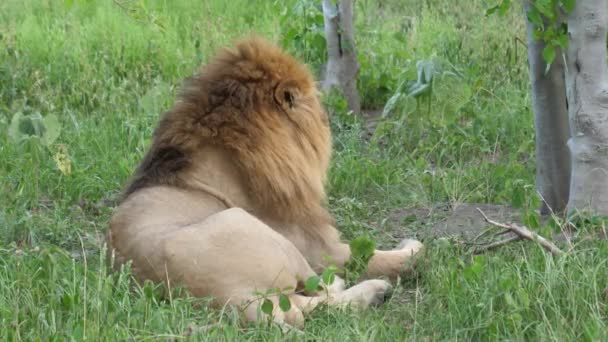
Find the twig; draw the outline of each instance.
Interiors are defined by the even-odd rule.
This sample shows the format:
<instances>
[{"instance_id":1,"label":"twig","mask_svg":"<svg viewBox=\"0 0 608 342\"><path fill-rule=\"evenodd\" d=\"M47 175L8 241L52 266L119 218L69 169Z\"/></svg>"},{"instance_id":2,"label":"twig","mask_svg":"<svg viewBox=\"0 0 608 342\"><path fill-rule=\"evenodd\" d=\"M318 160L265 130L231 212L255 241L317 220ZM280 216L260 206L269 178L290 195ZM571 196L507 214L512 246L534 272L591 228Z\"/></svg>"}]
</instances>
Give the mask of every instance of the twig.
<instances>
[{"instance_id":1,"label":"twig","mask_svg":"<svg viewBox=\"0 0 608 342\"><path fill-rule=\"evenodd\" d=\"M491 227L489 228L484 230L476 236L474 237L472 241L476 241L480 239L482 237L487 234L492 230L495 229Z\"/></svg>"},{"instance_id":2,"label":"twig","mask_svg":"<svg viewBox=\"0 0 608 342\"><path fill-rule=\"evenodd\" d=\"M522 238L521 236L517 235L516 235L503 240L502 240L480 247L473 252L475 254L480 254L487 251L492 250L507 244L514 241L521 240Z\"/></svg>"},{"instance_id":3,"label":"twig","mask_svg":"<svg viewBox=\"0 0 608 342\"><path fill-rule=\"evenodd\" d=\"M504 231L500 231L494 234L493 237L497 237L507 234L511 233L511 231L507 230L502 230Z\"/></svg>"},{"instance_id":4,"label":"twig","mask_svg":"<svg viewBox=\"0 0 608 342\"><path fill-rule=\"evenodd\" d=\"M495 227L491 227L487 229L486 229L473 238L468 244L472 244L473 245L477 243L473 243L490 232L495 229ZM498 237L507 234L509 234L512 233L508 230L501 230L491 235L494 237ZM484 245L482 242L481 244L477 244L479 245Z\"/></svg>"},{"instance_id":5,"label":"twig","mask_svg":"<svg viewBox=\"0 0 608 342\"><path fill-rule=\"evenodd\" d=\"M568 245L568 250L570 250L574 248L574 246L572 242L568 231L567 233L564 228L564 224L559 224L561 232L565 239ZM549 204L545 199L541 192L537 190L537 194L541 199L547 208L549 209L551 218L555 219L556 218L558 217L552 208Z\"/></svg>"},{"instance_id":6,"label":"twig","mask_svg":"<svg viewBox=\"0 0 608 342\"><path fill-rule=\"evenodd\" d=\"M505 224L489 219L484 212L480 208L476 208L484 218L486 222L493 225L510 231L516 234L522 238L530 240L535 241L539 244L545 249L550 252L554 255L558 255L563 254L563 251L556 246L551 242L543 237L523 226L519 226L515 224Z\"/></svg>"}]
</instances>

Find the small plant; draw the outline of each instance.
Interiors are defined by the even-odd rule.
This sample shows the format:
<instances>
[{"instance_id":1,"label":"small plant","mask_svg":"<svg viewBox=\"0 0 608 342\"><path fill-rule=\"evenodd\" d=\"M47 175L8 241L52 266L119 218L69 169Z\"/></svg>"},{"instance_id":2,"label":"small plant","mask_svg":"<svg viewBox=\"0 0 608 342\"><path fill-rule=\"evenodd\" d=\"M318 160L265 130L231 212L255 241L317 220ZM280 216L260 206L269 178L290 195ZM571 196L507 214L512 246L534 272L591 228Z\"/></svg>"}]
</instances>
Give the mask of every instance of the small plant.
<instances>
[{"instance_id":1,"label":"small plant","mask_svg":"<svg viewBox=\"0 0 608 342\"><path fill-rule=\"evenodd\" d=\"M367 236L361 236L354 239L350 242L351 257L345 265L345 279L348 285L356 282L367 269L368 264L372 257L376 248L376 243Z\"/></svg>"},{"instance_id":2,"label":"small plant","mask_svg":"<svg viewBox=\"0 0 608 342\"><path fill-rule=\"evenodd\" d=\"M18 111L13 117L10 124L8 132L10 138L16 143L21 143L32 138L39 139L41 144L48 147L59 137L61 128L60 124L56 116L51 114L44 117L39 113L25 115Z\"/></svg>"},{"instance_id":3,"label":"small plant","mask_svg":"<svg viewBox=\"0 0 608 342\"><path fill-rule=\"evenodd\" d=\"M279 307L281 311L286 312L291 309L291 303L288 297L287 293L293 290L293 287L288 287L280 289L278 288L270 289L264 292L256 292L255 294L263 299L261 307L260 307L262 312L270 316L271 316L274 309L274 303L269 297L278 296Z\"/></svg>"},{"instance_id":4,"label":"small plant","mask_svg":"<svg viewBox=\"0 0 608 342\"><path fill-rule=\"evenodd\" d=\"M442 70L441 66L434 60L419 60L416 64L416 80L406 79L407 71L401 74L402 79L393 95L389 99L383 109L383 117L392 112L405 97L410 97L416 99L417 106L418 110L423 100L426 100L427 106L427 115L430 115L431 109L431 104L433 92L433 85L437 78L441 78L445 76L458 76L456 73Z\"/></svg>"},{"instance_id":5,"label":"small plant","mask_svg":"<svg viewBox=\"0 0 608 342\"><path fill-rule=\"evenodd\" d=\"M547 64L545 72L547 73L556 56L558 48L562 49L566 49L568 45L568 38L567 25L562 19L562 14L570 13L574 8L576 0L539 0L531 2L531 7L526 13L527 20L535 25L534 39L542 41L546 44L542 52L543 58ZM511 5L511 0L502 0L500 3L490 8L486 11L486 15L491 15L496 13L504 17Z\"/></svg>"},{"instance_id":6,"label":"small plant","mask_svg":"<svg viewBox=\"0 0 608 342\"><path fill-rule=\"evenodd\" d=\"M329 114L332 131L338 131L343 132L356 129L360 120L359 116L353 114L353 112L349 110L345 99L339 90L333 88L329 92L322 93L322 100L324 108L326 108Z\"/></svg>"},{"instance_id":7,"label":"small plant","mask_svg":"<svg viewBox=\"0 0 608 342\"><path fill-rule=\"evenodd\" d=\"M344 274L347 283L351 284L357 281L366 270L369 262L374 253L377 244L367 236L361 236L351 241L350 245L351 253L351 258L346 264L344 270L341 270L337 267L333 265L326 267L320 275L311 276L304 281L304 288L298 292L315 293L319 291L327 291L327 287L333 284L335 280L336 274ZM275 306L274 302L269 298L278 297L278 304L281 311L286 312L290 310L292 305L287 294L295 289L292 287L281 288L275 288L262 292L255 292L256 299L262 299L260 310L271 318Z\"/></svg>"},{"instance_id":8,"label":"small plant","mask_svg":"<svg viewBox=\"0 0 608 342\"><path fill-rule=\"evenodd\" d=\"M255 292L257 299L262 299L262 303L260 307L261 311L270 317L272 317L272 313L274 309L274 302L269 298L274 297L278 297L278 301L279 309L283 312L287 312L291 309L292 305L287 294L295 289L292 287L286 287L282 289L275 288L262 292ZM335 282L335 274L339 271L337 267L333 266L329 266L322 272L321 276L318 275L312 276L305 280L304 285L304 289L295 293L303 293L301 292L313 293L324 290L327 291L327 287Z\"/></svg>"},{"instance_id":9,"label":"small plant","mask_svg":"<svg viewBox=\"0 0 608 342\"><path fill-rule=\"evenodd\" d=\"M326 45L324 29L324 20L320 1L304 0L297 0L293 6L285 6L281 11L279 21L281 29L281 45L294 54L313 66L318 73L326 58ZM283 4L283 1L277 3Z\"/></svg>"},{"instance_id":10,"label":"small plant","mask_svg":"<svg viewBox=\"0 0 608 342\"><path fill-rule=\"evenodd\" d=\"M12 118L8 131L8 135L13 142L19 145L27 145L28 151L32 157L32 162L38 167L40 163L40 147L46 148L53 153L52 146L59 137L61 130L61 126L58 119L55 115L51 114L44 116L37 112L32 114L26 115L18 111ZM58 169L63 175L69 175L72 169L67 147L66 145L60 144L52 156Z\"/></svg>"}]
</instances>

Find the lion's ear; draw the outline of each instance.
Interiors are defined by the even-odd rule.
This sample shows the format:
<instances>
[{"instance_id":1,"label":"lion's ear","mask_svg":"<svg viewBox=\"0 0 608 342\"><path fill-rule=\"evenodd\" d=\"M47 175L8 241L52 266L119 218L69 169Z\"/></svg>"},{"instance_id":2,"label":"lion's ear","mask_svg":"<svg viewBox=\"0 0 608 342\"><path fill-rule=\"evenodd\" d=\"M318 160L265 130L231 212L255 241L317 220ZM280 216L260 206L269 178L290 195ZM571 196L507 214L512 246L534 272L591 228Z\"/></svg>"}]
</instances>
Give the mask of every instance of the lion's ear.
<instances>
[{"instance_id":1,"label":"lion's ear","mask_svg":"<svg viewBox=\"0 0 608 342\"><path fill-rule=\"evenodd\" d=\"M278 84L274 92L274 99L278 106L282 108L284 111L288 111L292 109L295 105L299 94L299 89L295 86L294 82L285 81Z\"/></svg>"}]
</instances>

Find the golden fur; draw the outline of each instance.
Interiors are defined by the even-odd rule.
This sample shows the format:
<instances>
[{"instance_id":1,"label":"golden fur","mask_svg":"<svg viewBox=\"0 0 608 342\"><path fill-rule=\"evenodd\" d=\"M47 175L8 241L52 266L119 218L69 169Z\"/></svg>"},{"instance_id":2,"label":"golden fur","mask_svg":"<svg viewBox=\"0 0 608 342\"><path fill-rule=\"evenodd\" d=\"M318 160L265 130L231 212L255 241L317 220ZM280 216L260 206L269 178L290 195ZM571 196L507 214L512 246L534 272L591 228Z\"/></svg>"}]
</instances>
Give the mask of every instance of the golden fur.
<instances>
[{"instance_id":1,"label":"golden fur","mask_svg":"<svg viewBox=\"0 0 608 342\"><path fill-rule=\"evenodd\" d=\"M211 62L196 76L188 80L175 107L165 115L155 135L154 143L147 157L169 147L179 150L187 157L204 145L222 146L238 164L254 200L263 206L260 210L273 215L280 214L282 219L303 222L309 221L313 227L330 222L330 217L322 206L325 195L323 185L331 151L331 139L327 116L318 101L314 82L306 68L291 57L282 53L275 47L259 39L238 43L236 50L225 50ZM174 180L158 178L157 184L169 184Z\"/></svg>"},{"instance_id":2,"label":"golden fur","mask_svg":"<svg viewBox=\"0 0 608 342\"><path fill-rule=\"evenodd\" d=\"M348 245L341 243L331 217L324 206L325 198L324 185L331 154L331 136L327 115L320 104L314 81L306 67L273 45L259 38L251 38L237 43L236 48L223 51L186 82L173 108L163 116L154 134L152 145L127 187L123 200L111 219L108 240L118 265L131 260L136 277L169 284L182 283L196 296L213 296L218 304L233 303L240 306L254 301L253 292L270 288L290 286L300 288L303 281L327 265L327 255L332 263L341 266L351 257ZM317 303L369 305L378 301L391 289L387 282L376 280L369 280L347 290L339 285L334 286L329 297L318 294L307 297L295 292L289 296L295 305L292 312L275 314L275 321L300 324L302 312L310 311ZM407 245L396 251L377 251L369 266L368 276L396 276L422 245L411 240ZM257 319L256 312L246 311L249 319Z\"/></svg>"}]
</instances>

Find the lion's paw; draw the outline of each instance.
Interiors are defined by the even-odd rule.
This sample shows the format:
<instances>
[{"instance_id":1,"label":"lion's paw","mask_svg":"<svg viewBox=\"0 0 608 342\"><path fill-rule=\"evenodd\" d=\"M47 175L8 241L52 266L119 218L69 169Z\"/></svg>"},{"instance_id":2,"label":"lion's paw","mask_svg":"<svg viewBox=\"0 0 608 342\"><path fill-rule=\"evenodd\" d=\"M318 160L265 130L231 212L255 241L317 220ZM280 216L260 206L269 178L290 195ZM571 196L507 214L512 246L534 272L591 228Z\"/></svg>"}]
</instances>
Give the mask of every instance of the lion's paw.
<instances>
[{"instance_id":1,"label":"lion's paw","mask_svg":"<svg viewBox=\"0 0 608 342\"><path fill-rule=\"evenodd\" d=\"M378 306L386 302L392 296L393 290L391 284L386 281L382 280L369 280L361 283L369 289L365 296L362 296L360 306L363 307L374 306Z\"/></svg>"}]
</instances>

